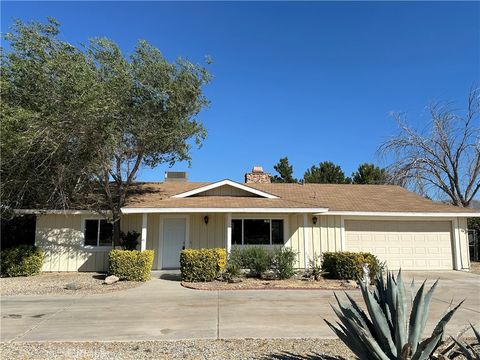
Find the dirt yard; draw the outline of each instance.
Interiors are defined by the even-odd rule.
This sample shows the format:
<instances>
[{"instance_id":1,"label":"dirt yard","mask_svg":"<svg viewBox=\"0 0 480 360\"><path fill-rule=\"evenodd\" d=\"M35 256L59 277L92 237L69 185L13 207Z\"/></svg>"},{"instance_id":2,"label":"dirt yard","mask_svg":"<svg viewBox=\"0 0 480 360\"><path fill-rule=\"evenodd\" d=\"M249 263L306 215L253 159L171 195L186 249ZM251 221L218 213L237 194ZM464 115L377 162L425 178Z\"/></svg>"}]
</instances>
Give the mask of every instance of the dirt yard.
<instances>
[{"instance_id":1,"label":"dirt yard","mask_svg":"<svg viewBox=\"0 0 480 360\"><path fill-rule=\"evenodd\" d=\"M480 262L471 262L470 268L470 272L475 274L479 274L480 276Z\"/></svg>"},{"instance_id":2,"label":"dirt yard","mask_svg":"<svg viewBox=\"0 0 480 360\"><path fill-rule=\"evenodd\" d=\"M111 285L104 285L105 274L89 272L80 273L74 272L61 272L59 273L42 273L36 276L8 278L0 278L0 292L1 296L25 295L47 295L58 294L79 295L108 293L140 286L142 282L120 281Z\"/></svg>"},{"instance_id":3,"label":"dirt yard","mask_svg":"<svg viewBox=\"0 0 480 360\"><path fill-rule=\"evenodd\" d=\"M358 287L351 282L336 280L324 279L319 281L294 279L280 280L266 280L251 278L242 278L241 282L231 283L222 281L204 282L199 282L195 283L189 282L182 282L182 286L192 289L201 290L245 290L268 289L308 289L331 290L344 290L355 289Z\"/></svg>"}]
</instances>

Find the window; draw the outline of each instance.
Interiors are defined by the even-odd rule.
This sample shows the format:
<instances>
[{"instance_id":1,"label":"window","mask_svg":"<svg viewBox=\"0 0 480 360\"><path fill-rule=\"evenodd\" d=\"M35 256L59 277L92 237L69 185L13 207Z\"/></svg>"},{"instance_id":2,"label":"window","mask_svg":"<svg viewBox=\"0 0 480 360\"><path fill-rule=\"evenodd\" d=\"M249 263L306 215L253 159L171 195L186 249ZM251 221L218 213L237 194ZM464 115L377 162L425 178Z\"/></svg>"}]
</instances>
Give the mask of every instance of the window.
<instances>
[{"instance_id":1,"label":"window","mask_svg":"<svg viewBox=\"0 0 480 360\"><path fill-rule=\"evenodd\" d=\"M84 243L85 246L112 246L113 230L113 225L106 220L98 219L93 220L85 220Z\"/></svg>"},{"instance_id":2,"label":"window","mask_svg":"<svg viewBox=\"0 0 480 360\"><path fill-rule=\"evenodd\" d=\"M284 221L281 219L234 219L232 222L232 245L284 245Z\"/></svg>"}]
</instances>

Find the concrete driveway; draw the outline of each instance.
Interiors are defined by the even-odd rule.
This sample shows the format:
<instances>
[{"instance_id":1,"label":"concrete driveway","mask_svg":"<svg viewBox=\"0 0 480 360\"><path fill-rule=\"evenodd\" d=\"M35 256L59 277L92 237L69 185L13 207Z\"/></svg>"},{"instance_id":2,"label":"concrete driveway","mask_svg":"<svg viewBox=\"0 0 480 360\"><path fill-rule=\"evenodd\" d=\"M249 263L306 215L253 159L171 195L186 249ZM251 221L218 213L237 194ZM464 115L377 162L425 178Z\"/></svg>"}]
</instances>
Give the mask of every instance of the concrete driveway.
<instances>
[{"instance_id":1,"label":"concrete driveway","mask_svg":"<svg viewBox=\"0 0 480 360\"><path fill-rule=\"evenodd\" d=\"M184 289L175 281L155 279L139 287L110 294L82 296L25 296L5 297L1 299L1 341L96 341L119 340L161 340L203 338L215 339L225 338L334 337L322 319L336 320L328 303L334 303L332 291L305 290L235 291L212 292ZM447 332L453 335L470 322L476 324L480 323L480 276L461 272L437 272L405 273L406 278L427 279L441 279L430 308L430 321L427 331L431 331L435 320L439 319L453 298L454 304L463 299L467 299L447 327ZM360 298L360 291L350 291L354 297Z\"/></svg>"}]
</instances>

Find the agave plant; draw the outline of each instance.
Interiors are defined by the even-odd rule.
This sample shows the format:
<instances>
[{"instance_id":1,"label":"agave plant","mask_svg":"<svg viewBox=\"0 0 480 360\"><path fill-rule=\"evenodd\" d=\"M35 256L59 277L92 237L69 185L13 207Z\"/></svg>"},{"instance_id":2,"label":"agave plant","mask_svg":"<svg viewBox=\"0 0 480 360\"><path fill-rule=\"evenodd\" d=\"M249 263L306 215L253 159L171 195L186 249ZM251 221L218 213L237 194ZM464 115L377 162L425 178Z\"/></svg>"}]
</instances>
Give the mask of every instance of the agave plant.
<instances>
[{"instance_id":1,"label":"agave plant","mask_svg":"<svg viewBox=\"0 0 480 360\"><path fill-rule=\"evenodd\" d=\"M407 298L401 272L400 270L396 278L388 271L385 280L382 275L376 278L374 291L370 292L365 284L360 283L360 287L368 315L362 310L351 296L347 294L348 302L340 300L335 293L338 308L332 305L334 311L340 320L337 327L325 320L328 325L336 334L351 350L360 360L388 360L392 359L405 360L427 360L441 343L443 338L445 326L463 301L449 311L439 320L430 337L422 341L422 337L427 321L430 301L438 283L438 279L425 294L425 280L413 298L413 288L414 284L412 281L412 297L410 317L407 321Z\"/></svg>"},{"instance_id":2,"label":"agave plant","mask_svg":"<svg viewBox=\"0 0 480 360\"><path fill-rule=\"evenodd\" d=\"M464 357L468 360L480 360L480 351L478 348L480 345L480 331L474 328L474 327L471 323L470 325L474 333L476 338L476 342L468 343L463 342L458 339L452 338L457 347L456 351L451 355L450 359L455 359L460 356Z\"/></svg>"}]
</instances>

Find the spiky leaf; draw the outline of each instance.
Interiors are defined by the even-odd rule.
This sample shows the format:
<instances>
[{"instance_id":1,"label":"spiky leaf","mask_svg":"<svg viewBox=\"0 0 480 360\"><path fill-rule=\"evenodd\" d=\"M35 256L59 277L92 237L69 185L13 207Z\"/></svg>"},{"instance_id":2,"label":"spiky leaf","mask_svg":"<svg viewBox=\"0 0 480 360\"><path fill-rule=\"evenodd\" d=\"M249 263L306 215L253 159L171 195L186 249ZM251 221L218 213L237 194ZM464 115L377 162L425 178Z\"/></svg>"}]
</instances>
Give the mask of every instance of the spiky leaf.
<instances>
[{"instance_id":1,"label":"spiky leaf","mask_svg":"<svg viewBox=\"0 0 480 360\"><path fill-rule=\"evenodd\" d=\"M424 298L423 294L425 285L425 281L424 281L415 296L413 303L409 321L409 336L408 341L412 347L412 352L415 353L423 330L421 327L422 323L422 317L424 309Z\"/></svg>"}]
</instances>

